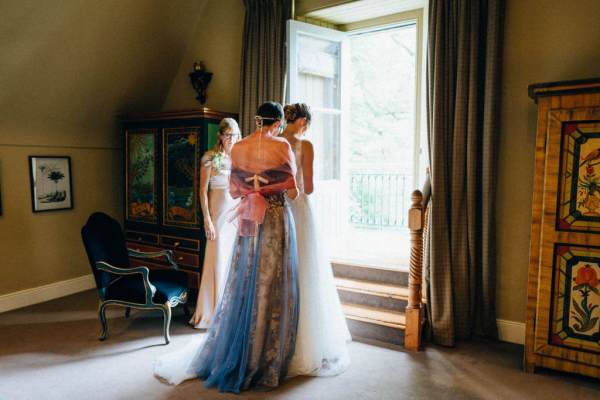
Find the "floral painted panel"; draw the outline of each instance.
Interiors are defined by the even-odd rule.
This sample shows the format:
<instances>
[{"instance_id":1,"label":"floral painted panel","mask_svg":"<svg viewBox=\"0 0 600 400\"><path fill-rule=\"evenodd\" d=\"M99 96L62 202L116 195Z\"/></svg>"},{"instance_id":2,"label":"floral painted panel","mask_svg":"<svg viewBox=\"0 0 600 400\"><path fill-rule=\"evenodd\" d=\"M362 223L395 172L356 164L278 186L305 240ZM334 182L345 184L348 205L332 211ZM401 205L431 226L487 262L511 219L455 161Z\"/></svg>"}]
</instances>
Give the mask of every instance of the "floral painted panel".
<instances>
[{"instance_id":1,"label":"floral painted panel","mask_svg":"<svg viewBox=\"0 0 600 400\"><path fill-rule=\"evenodd\" d=\"M565 244L555 244L554 259L551 322L549 342L555 345L587 351L600 353L600 290L598 286L600 274L600 248Z\"/></svg>"},{"instance_id":2,"label":"floral painted panel","mask_svg":"<svg viewBox=\"0 0 600 400\"><path fill-rule=\"evenodd\" d=\"M198 196L197 197L199 180L198 172L199 136L199 128L180 128L176 129L164 129L164 166L165 172L164 195L163 199L164 209L163 219L165 225L192 227L198 227L199 223Z\"/></svg>"},{"instance_id":3,"label":"floral painted panel","mask_svg":"<svg viewBox=\"0 0 600 400\"><path fill-rule=\"evenodd\" d=\"M157 215L156 208L157 200L155 167L156 139L155 130L145 130L127 131L127 219L153 223L157 223Z\"/></svg>"},{"instance_id":4,"label":"floral painted panel","mask_svg":"<svg viewBox=\"0 0 600 400\"><path fill-rule=\"evenodd\" d=\"M565 231L594 232L600 232L600 123L580 122L568 122L563 125L563 134L562 138L557 221L557 229Z\"/></svg>"}]
</instances>

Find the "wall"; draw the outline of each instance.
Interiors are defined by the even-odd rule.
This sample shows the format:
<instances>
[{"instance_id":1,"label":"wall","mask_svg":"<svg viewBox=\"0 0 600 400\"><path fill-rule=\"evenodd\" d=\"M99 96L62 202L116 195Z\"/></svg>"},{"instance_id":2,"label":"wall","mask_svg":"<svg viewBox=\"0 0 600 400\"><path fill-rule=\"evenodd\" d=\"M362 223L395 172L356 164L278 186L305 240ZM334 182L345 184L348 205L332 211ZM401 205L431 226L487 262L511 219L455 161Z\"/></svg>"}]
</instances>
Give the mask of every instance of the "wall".
<instances>
[{"instance_id":1,"label":"wall","mask_svg":"<svg viewBox=\"0 0 600 400\"><path fill-rule=\"evenodd\" d=\"M296 16L302 16L307 13L313 11L352 2L358 0L295 0L295 12Z\"/></svg>"},{"instance_id":2,"label":"wall","mask_svg":"<svg viewBox=\"0 0 600 400\"><path fill-rule=\"evenodd\" d=\"M121 197L121 148L115 115L128 111L160 109L179 65L191 27L195 25L205 1L183 0L168 2L159 0L43 1L3 0L0 4L0 121L0 177L3 214L0 218L0 295L76 278L91 272L80 238L80 229L91 212L101 210L120 219L122 214ZM28 171L28 155L69 155L72 159L74 210L32 214Z\"/></svg>"},{"instance_id":3,"label":"wall","mask_svg":"<svg viewBox=\"0 0 600 400\"><path fill-rule=\"evenodd\" d=\"M242 0L209 1L203 10L202 14L189 41L189 45L183 57L176 77L173 82L163 107L164 110L192 108L202 107L195 98L197 94L192 88L188 75L192 70L195 61L204 61L208 71L213 72L213 76L207 91L207 101L204 106L218 110L237 113L239 109L239 95L242 40L244 25L244 8Z\"/></svg>"},{"instance_id":4,"label":"wall","mask_svg":"<svg viewBox=\"0 0 600 400\"><path fill-rule=\"evenodd\" d=\"M498 272L498 300L497 309L499 318L517 321L525 321L527 275L529 248L534 151L536 126L536 108L534 103L527 95L527 87L530 83L594 77L600 77L600 24L596 21L600 15L600 2L596 0L527 0L508 0L506 16L501 124L497 202Z\"/></svg>"},{"instance_id":5,"label":"wall","mask_svg":"<svg viewBox=\"0 0 600 400\"><path fill-rule=\"evenodd\" d=\"M163 108L165 110L201 107L195 99L196 93L190 85L188 74L192 71L194 61L204 61L207 69L214 74L207 93L207 101L204 106L218 110L238 113L239 109L239 94L242 40L244 25L244 8L242 0L222 0L218 1L209 1L202 12L202 18L198 22L188 48L183 58L176 78L173 82ZM301 15L313 10L345 3L351 0L296 0L296 14Z\"/></svg>"}]
</instances>

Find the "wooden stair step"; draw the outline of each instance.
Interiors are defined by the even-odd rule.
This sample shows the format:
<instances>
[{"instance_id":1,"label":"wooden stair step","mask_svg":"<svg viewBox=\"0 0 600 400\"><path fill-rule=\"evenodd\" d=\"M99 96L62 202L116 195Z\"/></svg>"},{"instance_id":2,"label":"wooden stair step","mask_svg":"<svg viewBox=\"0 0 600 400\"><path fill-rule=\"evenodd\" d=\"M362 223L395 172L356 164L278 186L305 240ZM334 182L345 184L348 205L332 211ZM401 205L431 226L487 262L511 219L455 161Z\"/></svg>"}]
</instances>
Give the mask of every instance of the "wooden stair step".
<instances>
[{"instance_id":1,"label":"wooden stair step","mask_svg":"<svg viewBox=\"0 0 600 400\"><path fill-rule=\"evenodd\" d=\"M335 282L338 289L339 289L378 296L387 297L404 300L408 299L408 288L400 286L368 281L364 281L356 279L344 278L335 277Z\"/></svg>"},{"instance_id":2,"label":"wooden stair step","mask_svg":"<svg viewBox=\"0 0 600 400\"><path fill-rule=\"evenodd\" d=\"M408 270L394 269L356 264L347 262L333 261L332 266L333 272L335 277L365 281L402 286L408 286Z\"/></svg>"},{"instance_id":3,"label":"wooden stair step","mask_svg":"<svg viewBox=\"0 0 600 400\"><path fill-rule=\"evenodd\" d=\"M385 326L401 330L404 330L405 326L405 317L404 313L378 309L371 307L359 305L342 303L343 311L347 318L373 324Z\"/></svg>"}]
</instances>

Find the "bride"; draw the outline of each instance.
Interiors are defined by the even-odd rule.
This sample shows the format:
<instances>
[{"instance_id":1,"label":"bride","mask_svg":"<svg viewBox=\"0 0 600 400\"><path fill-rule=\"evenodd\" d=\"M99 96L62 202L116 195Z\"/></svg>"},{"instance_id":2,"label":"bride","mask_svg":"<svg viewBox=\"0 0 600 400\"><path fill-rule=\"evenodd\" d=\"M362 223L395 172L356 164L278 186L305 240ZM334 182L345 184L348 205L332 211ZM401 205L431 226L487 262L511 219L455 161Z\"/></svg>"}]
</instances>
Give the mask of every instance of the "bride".
<instances>
[{"instance_id":1,"label":"bride","mask_svg":"<svg viewBox=\"0 0 600 400\"><path fill-rule=\"evenodd\" d=\"M313 204L309 196L313 191L313 147L310 141L301 138L311 123L311 115L308 105L300 103L285 106L284 112L287 123L283 136L290 144L295 155L297 170L296 177L299 193L298 198L290 203L297 231L298 271L300 294L300 311L295 352L289 367L288 376L304 375L321 376L332 376L343 372L350 363L346 342L351 340L334 282L332 270L321 240Z\"/></svg>"}]
</instances>

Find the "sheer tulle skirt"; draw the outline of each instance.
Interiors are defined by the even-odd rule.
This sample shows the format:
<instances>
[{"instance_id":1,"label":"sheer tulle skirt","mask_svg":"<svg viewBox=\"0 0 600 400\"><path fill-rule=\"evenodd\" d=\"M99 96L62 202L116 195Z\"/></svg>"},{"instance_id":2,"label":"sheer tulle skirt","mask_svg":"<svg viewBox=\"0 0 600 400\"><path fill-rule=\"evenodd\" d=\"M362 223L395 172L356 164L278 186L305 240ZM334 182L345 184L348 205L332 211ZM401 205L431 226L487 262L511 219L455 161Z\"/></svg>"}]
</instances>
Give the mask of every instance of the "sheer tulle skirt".
<instances>
[{"instance_id":1,"label":"sheer tulle skirt","mask_svg":"<svg viewBox=\"0 0 600 400\"><path fill-rule=\"evenodd\" d=\"M332 269L322 242L319 237L318 224L310 198L305 194L301 194L297 199L291 202L292 209L297 229L298 251L298 270L300 294L300 310L296 350L289 367L289 376L303 375L324 376L333 376L341 373L351 364L347 348L347 343L351 338L341 306L334 280Z\"/></svg>"},{"instance_id":2,"label":"sheer tulle skirt","mask_svg":"<svg viewBox=\"0 0 600 400\"><path fill-rule=\"evenodd\" d=\"M217 303L223 293L231 261L232 251L237 235L236 226L230 220L230 212L238 202L230 196L228 189L211 188L208 195L209 199L209 210L216 234L216 239L206 243L205 253L200 287L195 311L190 322L196 329L207 329L212 321Z\"/></svg>"},{"instance_id":3,"label":"sheer tulle skirt","mask_svg":"<svg viewBox=\"0 0 600 400\"><path fill-rule=\"evenodd\" d=\"M257 237L238 237L226 286L213 321L207 333L194 340L178 352L165 355L156 361L155 374L173 385L196 376L204 380L207 387L216 386L222 391L237 392L256 386L277 387L287 375L289 362L294 352L298 320L297 254L294 222L289 208L281 195L269 197L269 204L264 222L260 227Z\"/></svg>"}]
</instances>

